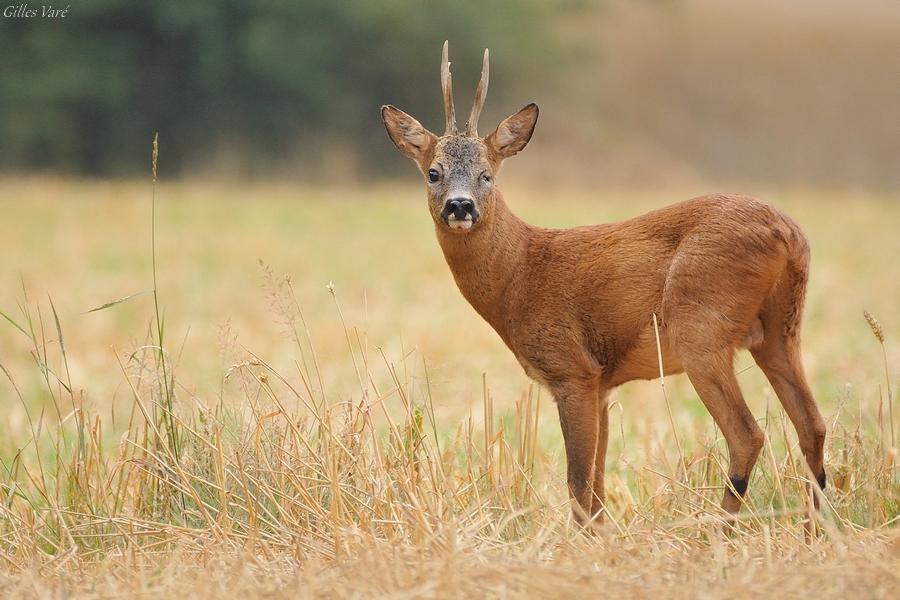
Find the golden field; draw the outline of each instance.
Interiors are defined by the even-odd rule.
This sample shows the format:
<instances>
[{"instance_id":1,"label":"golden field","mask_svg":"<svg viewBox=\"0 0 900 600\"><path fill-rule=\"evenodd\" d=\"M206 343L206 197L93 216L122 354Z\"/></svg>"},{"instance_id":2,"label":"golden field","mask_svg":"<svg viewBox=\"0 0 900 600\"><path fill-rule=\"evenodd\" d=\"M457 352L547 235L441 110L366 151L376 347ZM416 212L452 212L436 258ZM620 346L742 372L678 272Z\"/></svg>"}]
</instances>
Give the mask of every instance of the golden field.
<instances>
[{"instance_id":1,"label":"golden field","mask_svg":"<svg viewBox=\"0 0 900 600\"><path fill-rule=\"evenodd\" d=\"M748 353L736 359L742 388L769 440L751 481L748 505L736 530L724 532L720 510L724 443L683 375L666 380L671 422L659 381L628 384L613 395L607 487L611 517L595 539L580 534L569 519L560 433L552 400L529 382L507 349L458 294L436 242L420 187L413 185L310 187L291 184L196 182L159 184L155 193L156 308L154 284L150 183L14 178L0 184L0 312L0 459L0 588L10 595L36 597L211 596L576 596L606 592L625 597L863 596L892 597L900 584L899 408L888 401L898 388L900 210L895 193L785 189L735 190L756 193L784 209L805 228L814 251L804 326L804 359L829 429L827 465L830 482L821 514L810 513L802 491L806 480L793 429ZM620 219L716 189L685 184L679 189L539 189L506 185L500 181L511 208L531 223L561 227ZM882 346L863 317L864 309L879 320L885 340ZM101 310L88 311L133 293L139 295Z\"/></svg>"}]
</instances>

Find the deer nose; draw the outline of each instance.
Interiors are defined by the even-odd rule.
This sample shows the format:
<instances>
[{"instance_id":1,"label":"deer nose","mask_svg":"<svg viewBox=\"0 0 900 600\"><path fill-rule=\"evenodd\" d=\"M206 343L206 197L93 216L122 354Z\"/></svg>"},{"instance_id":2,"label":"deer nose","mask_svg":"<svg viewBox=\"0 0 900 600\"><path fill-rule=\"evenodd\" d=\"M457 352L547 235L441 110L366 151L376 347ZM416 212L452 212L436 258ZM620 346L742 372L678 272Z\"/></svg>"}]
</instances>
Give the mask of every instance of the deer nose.
<instances>
[{"instance_id":1,"label":"deer nose","mask_svg":"<svg viewBox=\"0 0 900 600\"><path fill-rule=\"evenodd\" d=\"M461 197L459 198L452 198L447 201L444 208L444 214L445 218L449 218L451 215L456 219L463 220L470 216L472 216L474 212L474 204L472 200L468 198Z\"/></svg>"}]
</instances>

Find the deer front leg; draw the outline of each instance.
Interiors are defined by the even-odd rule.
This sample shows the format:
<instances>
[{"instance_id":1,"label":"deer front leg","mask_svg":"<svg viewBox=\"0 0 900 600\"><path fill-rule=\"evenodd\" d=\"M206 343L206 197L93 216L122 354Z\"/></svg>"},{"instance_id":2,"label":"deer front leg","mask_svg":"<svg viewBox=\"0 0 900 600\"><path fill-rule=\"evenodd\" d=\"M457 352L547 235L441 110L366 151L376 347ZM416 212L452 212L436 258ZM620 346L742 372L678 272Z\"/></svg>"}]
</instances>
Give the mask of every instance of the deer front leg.
<instances>
[{"instance_id":1,"label":"deer front leg","mask_svg":"<svg viewBox=\"0 0 900 600\"><path fill-rule=\"evenodd\" d=\"M558 387L555 393L566 450L568 487L575 518L580 525L588 526L594 518L596 458L598 450L600 393L595 381L566 382L568 383ZM602 494L602 477L600 493Z\"/></svg>"},{"instance_id":2,"label":"deer front leg","mask_svg":"<svg viewBox=\"0 0 900 600\"><path fill-rule=\"evenodd\" d=\"M602 389L598 393L598 403L597 407L598 419L598 429L597 446L595 456L595 462L592 507L591 513L595 522L603 522L603 510L605 506L605 464L608 446L609 431L608 390Z\"/></svg>"}]
</instances>

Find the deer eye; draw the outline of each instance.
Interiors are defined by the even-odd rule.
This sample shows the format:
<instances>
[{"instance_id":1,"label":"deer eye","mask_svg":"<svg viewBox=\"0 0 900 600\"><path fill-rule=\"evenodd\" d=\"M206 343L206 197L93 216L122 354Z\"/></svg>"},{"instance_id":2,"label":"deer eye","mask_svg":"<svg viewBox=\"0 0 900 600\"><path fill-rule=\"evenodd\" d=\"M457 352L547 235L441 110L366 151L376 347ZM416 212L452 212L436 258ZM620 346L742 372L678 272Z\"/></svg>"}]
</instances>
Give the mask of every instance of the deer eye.
<instances>
[{"instance_id":1,"label":"deer eye","mask_svg":"<svg viewBox=\"0 0 900 600\"><path fill-rule=\"evenodd\" d=\"M481 180L485 183L490 183L492 179L490 175L486 173L482 173L481 178Z\"/></svg>"},{"instance_id":2,"label":"deer eye","mask_svg":"<svg viewBox=\"0 0 900 600\"><path fill-rule=\"evenodd\" d=\"M435 183L439 181L440 177L440 176L439 172L435 169L433 168L428 170L428 178L431 183Z\"/></svg>"}]
</instances>

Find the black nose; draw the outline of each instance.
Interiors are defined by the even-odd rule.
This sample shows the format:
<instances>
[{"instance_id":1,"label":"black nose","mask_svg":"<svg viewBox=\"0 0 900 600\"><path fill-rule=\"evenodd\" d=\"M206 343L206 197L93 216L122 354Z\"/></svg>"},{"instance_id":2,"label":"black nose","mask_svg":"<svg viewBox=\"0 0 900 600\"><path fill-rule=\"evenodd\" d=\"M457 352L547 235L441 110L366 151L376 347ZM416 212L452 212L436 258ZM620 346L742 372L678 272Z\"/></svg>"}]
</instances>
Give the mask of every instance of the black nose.
<instances>
[{"instance_id":1,"label":"black nose","mask_svg":"<svg viewBox=\"0 0 900 600\"><path fill-rule=\"evenodd\" d=\"M457 219L465 219L474 213L474 204L472 200L468 198L452 198L447 201L444 208L444 215L447 219L451 214Z\"/></svg>"}]
</instances>

